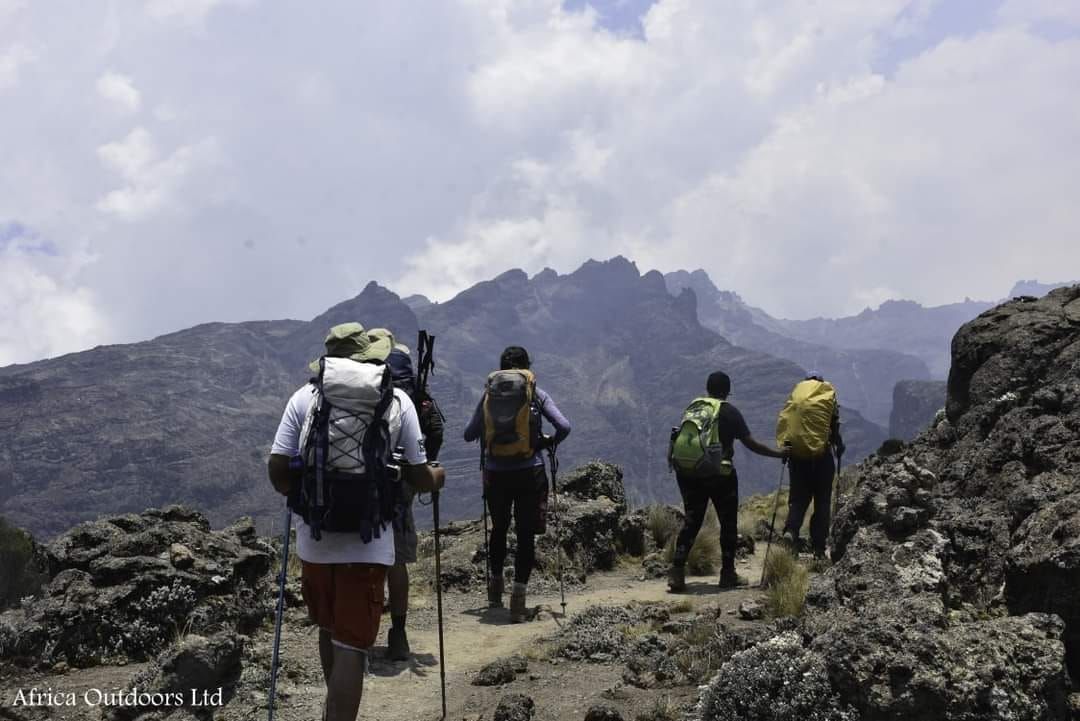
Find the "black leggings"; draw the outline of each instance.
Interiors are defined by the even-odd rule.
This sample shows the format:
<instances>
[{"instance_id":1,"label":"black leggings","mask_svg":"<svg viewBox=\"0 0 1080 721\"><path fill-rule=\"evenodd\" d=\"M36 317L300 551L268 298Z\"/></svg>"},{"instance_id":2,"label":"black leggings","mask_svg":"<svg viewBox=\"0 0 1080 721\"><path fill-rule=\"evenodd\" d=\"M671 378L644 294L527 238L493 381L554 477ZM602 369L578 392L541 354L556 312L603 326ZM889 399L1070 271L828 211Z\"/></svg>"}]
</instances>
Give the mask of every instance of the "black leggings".
<instances>
[{"instance_id":1,"label":"black leggings","mask_svg":"<svg viewBox=\"0 0 1080 721\"><path fill-rule=\"evenodd\" d=\"M790 487L788 510L788 518L784 530L790 532L795 539L799 537L806 512L812 500L814 508L810 523L810 532L811 542L815 553L821 554L825 553L830 522L832 486L835 473L835 464L831 452L827 452L822 456L809 460L802 460L793 458L789 461Z\"/></svg>"},{"instance_id":2,"label":"black leggings","mask_svg":"<svg viewBox=\"0 0 1080 721\"><path fill-rule=\"evenodd\" d=\"M494 577L501 577L507 554L507 536L512 514L517 541L514 568L514 581L524 584L528 582L535 563L535 535L544 533L546 529L546 519L548 484L545 468L541 465L524 469L507 471L485 471L485 496L492 523L489 543L491 559L491 570Z\"/></svg>"},{"instance_id":3,"label":"black leggings","mask_svg":"<svg viewBox=\"0 0 1080 721\"><path fill-rule=\"evenodd\" d=\"M723 567L733 571L737 544L738 486L737 474L733 470L731 475L726 477L719 476L703 478L691 478L677 472L677 480L684 504L685 520L678 536L673 557L673 565L683 567L704 521L709 501L713 503L718 515Z\"/></svg>"}]
</instances>

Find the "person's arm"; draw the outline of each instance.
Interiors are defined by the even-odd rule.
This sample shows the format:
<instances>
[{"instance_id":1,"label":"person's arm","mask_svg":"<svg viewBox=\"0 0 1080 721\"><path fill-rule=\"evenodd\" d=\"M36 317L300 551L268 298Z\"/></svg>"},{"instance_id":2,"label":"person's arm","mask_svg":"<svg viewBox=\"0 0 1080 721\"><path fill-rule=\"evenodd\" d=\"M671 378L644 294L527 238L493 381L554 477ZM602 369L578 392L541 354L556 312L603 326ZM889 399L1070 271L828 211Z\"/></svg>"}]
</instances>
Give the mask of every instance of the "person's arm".
<instances>
[{"instance_id":1,"label":"person's arm","mask_svg":"<svg viewBox=\"0 0 1080 721\"><path fill-rule=\"evenodd\" d=\"M751 434L744 418L737 408L728 404L726 408L734 427L734 436L749 450L759 455L774 458L787 459L787 451L778 451L757 441Z\"/></svg>"},{"instance_id":2,"label":"person's arm","mask_svg":"<svg viewBox=\"0 0 1080 721\"><path fill-rule=\"evenodd\" d=\"M481 398L477 405L473 415L466 427L464 431L464 440L467 442L472 442L480 438L483 427L483 399Z\"/></svg>"},{"instance_id":3,"label":"person's arm","mask_svg":"<svg viewBox=\"0 0 1080 721\"><path fill-rule=\"evenodd\" d=\"M747 449L759 455L774 458L784 459L788 456L785 452L776 450L765 445L759 442L748 434L746 436L739 439Z\"/></svg>"},{"instance_id":4,"label":"person's arm","mask_svg":"<svg viewBox=\"0 0 1080 721\"><path fill-rule=\"evenodd\" d=\"M419 492L426 493L440 490L445 485L445 468L441 466L433 466L427 463L421 464L406 464L403 468L403 480Z\"/></svg>"},{"instance_id":5,"label":"person's arm","mask_svg":"<svg viewBox=\"0 0 1080 721\"><path fill-rule=\"evenodd\" d=\"M290 468L291 457L284 455L271 453L268 463L268 475L272 485L279 494L288 495L294 483L299 483L303 471L299 468Z\"/></svg>"},{"instance_id":6,"label":"person's arm","mask_svg":"<svg viewBox=\"0 0 1080 721\"><path fill-rule=\"evenodd\" d=\"M835 454L838 458L843 456L846 447L841 436L840 425L839 409L838 406L832 418L831 431L830 436L832 444L834 448Z\"/></svg>"},{"instance_id":7,"label":"person's arm","mask_svg":"<svg viewBox=\"0 0 1080 721\"><path fill-rule=\"evenodd\" d=\"M275 491L283 495L287 495L295 483L300 481L302 470L298 468L290 468L291 459L300 454L300 435L307 411L306 406L302 403L303 397L298 393L292 396L287 404L275 435L268 464L268 477Z\"/></svg>"},{"instance_id":8,"label":"person's arm","mask_svg":"<svg viewBox=\"0 0 1080 721\"><path fill-rule=\"evenodd\" d=\"M549 395L545 392L537 389L537 397L541 413L553 427L555 432L549 443L553 446L557 445L563 441L569 434L571 430L571 425L568 419L563 415Z\"/></svg>"},{"instance_id":9,"label":"person's arm","mask_svg":"<svg viewBox=\"0 0 1080 721\"><path fill-rule=\"evenodd\" d=\"M402 464L402 480L419 492L426 493L441 490L445 481L445 468L428 464L423 437L420 428L417 410L408 395L402 392L399 397L402 405L401 428L397 444L403 449Z\"/></svg>"}]
</instances>

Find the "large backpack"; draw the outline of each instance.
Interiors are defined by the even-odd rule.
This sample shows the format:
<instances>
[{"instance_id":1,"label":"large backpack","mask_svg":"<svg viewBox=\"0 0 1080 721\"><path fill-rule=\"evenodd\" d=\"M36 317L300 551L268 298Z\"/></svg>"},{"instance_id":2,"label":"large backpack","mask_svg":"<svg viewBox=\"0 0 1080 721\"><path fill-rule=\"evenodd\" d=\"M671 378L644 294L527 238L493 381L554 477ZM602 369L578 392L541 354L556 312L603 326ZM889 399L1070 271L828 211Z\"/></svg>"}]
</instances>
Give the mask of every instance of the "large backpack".
<instances>
[{"instance_id":1,"label":"large backpack","mask_svg":"<svg viewBox=\"0 0 1080 721\"><path fill-rule=\"evenodd\" d=\"M781 446L790 443L792 457L807 460L820 457L827 451L831 433L833 418L837 410L837 392L830 383L815 379L807 379L796 384L779 415L776 432L777 443Z\"/></svg>"},{"instance_id":2,"label":"large backpack","mask_svg":"<svg viewBox=\"0 0 1080 721\"><path fill-rule=\"evenodd\" d=\"M699 477L731 474L733 467L731 463L731 449L724 446L719 437L719 412L725 401L711 397L700 397L693 400L684 412L680 426L673 435L669 452L669 461L672 468L685 474Z\"/></svg>"},{"instance_id":3,"label":"large backpack","mask_svg":"<svg viewBox=\"0 0 1080 721\"><path fill-rule=\"evenodd\" d=\"M443 441L445 419L440 409L425 384L421 385L413 370L412 360L407 351L395 347L387 357L386 363L390 370L393 385L402 390L410 397L416 409L421 432L424 437L427 459L432 462L436 461Z\"/></svg>"},{"instance_id":4,"label":"large backpack","mask_svg":"<svg viewBox=\"0 0 1080 721\"><path fill-rule=\"evenodd\" d=\"M531 371L523 369L509 369L492 372L488 377L483 401L484 437L484 452L490 457L508 460L524 460L532 457L539 446L540 422L535 406L535 376Z\"/></svg>"},{"instance_id":5,"label":"large backpack","mask_svg":"<svg viewBox=\"0 0 1080 721\"><path fill-rule=\"evenodd\" d=\"M316 541L324 531L358 533L365 543L380 537L385 523L400 523L403 507L402 485L394 474L392 439L401 428L401 407L395 400L389 369L381 363L359 362L347 358L325 357L320 359L318 376L313 379L314 396L301 432L302 481L288 499L289 507L304 520Z\"/></svg>"}]
</instances>

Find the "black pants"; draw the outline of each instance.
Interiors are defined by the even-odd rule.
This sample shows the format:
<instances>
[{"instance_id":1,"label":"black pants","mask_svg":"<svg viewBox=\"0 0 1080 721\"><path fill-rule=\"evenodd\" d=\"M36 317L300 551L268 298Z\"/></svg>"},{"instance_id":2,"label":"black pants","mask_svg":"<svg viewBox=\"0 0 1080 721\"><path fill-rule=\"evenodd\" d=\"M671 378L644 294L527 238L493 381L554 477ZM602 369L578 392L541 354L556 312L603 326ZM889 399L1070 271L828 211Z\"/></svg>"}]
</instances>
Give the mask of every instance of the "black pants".
<instances>
[{"instance_id":1,"label":"black pants","mask_svg":"<svg viewBox=\"0 0 1080 721\"><path fill-rule=\"evenodd\" d=\"M690 551L704 521L710 499L716 510L720 526L720 538L723 568L733 571L737 544L738 486L737 474L733 471L731 475L700 478L689 477L677 472L677 479L684 505L685 519L677 539L672 563L679 568L684 567Z\"/></svg>"},{"instance_id":2,"label":"black pants","mask_svg":"<svg viewBox=\"0 0 1080 721\"><path fill-rule=\"evenodd\" d=\"M545 533L548 491L548 482L544 466L535 466L527 469L507 471L485 471L484 478L486 500L492 523L489 543L491 558L491 570L494 577L501 577L507 553L507 535L512 514L517 542L514 567L514 581L527 584L535 563L535 535Z\"/></svg>"},{"instance_id":3,"label":"black pants","mask_svg":"<svg viewBox=\"0 0 1080 721\"><path fill-rule=\"evenodd\" d=\"M788 517L784 530L791 533L797 540L809 505L813 500L814 508L810 523L811 544L816 554L825 554L830 522L832 485L835 473L835 463L831 453L827 452L823 455L812 460L789 459L790 484Z\"/></svg>"}]
</instances>

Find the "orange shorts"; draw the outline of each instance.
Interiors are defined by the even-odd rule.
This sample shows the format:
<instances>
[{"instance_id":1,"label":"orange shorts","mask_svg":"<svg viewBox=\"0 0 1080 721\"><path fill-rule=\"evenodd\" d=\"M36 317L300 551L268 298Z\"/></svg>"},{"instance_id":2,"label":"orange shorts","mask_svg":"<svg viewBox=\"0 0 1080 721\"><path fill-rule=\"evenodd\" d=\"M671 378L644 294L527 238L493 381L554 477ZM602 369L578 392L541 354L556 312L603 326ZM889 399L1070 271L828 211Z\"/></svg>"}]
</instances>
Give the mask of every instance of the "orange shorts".
<instances>
[{"instance_id":1,"label":"orange shorts","mask_svg":"<svg viewBox=\"0 0 1080 721\"><path fill-rule=\"evenodd\" d=\"M302 594L311 618L321 629L329 631L334 644L361 650L369 648L374 644L378 633L382 611L383 589L386 567L382 565L361 563L321 564L303 562L301 578Z\"/></svg>"}]
</instances>

